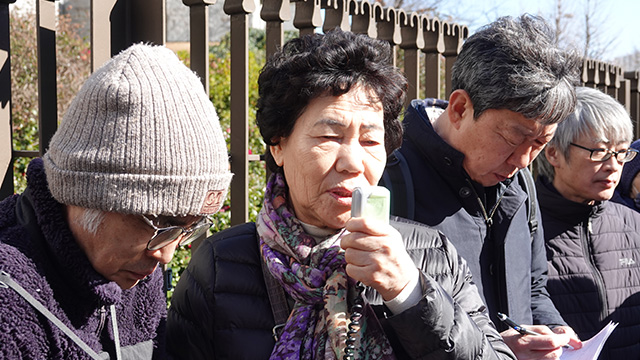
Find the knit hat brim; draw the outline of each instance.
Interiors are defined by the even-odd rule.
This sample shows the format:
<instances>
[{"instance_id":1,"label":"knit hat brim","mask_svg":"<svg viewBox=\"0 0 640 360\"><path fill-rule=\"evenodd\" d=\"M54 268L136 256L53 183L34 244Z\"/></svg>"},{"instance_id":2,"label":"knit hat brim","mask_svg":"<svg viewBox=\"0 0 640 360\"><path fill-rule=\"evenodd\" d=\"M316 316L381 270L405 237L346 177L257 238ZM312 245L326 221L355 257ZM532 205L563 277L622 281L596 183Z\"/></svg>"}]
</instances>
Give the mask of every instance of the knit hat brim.
<instances>
[{"instance_id":1,"label":"knit hat brim","mask_svg":"<svg viewBox=\"0 0 640 360\"><path fill-rule=\"evenodd\" d=\"M101 173L66 170L58 167L48 155L43 159L47 168L47 178L50 188L60 190L56 192L56 197L59 202L87 208L98 208L102 210L123 213L177 216L194 215L207 215L217 212L220 208L225 197L232 177L231 173L215 175L189 176L169 176L154 174ZM215 193L218 200L215 204L206 203L210 193Z\"/></svg>"},{"instance_id":2,"label":"knit hat brim","mask_svg":"<svg viewBox=\"0 0 640 360\"><path fill-rule=\"evenodd\" d=\"M177 216L211 214L220 208L231 179L227 148L216 112L198 77L180 61L174 53L166 47L136 44L111 59L90 76L76 96L66 113L43 158L50 190L55 199L64 204L123 213Z\"/></svg>"}]
</instances>

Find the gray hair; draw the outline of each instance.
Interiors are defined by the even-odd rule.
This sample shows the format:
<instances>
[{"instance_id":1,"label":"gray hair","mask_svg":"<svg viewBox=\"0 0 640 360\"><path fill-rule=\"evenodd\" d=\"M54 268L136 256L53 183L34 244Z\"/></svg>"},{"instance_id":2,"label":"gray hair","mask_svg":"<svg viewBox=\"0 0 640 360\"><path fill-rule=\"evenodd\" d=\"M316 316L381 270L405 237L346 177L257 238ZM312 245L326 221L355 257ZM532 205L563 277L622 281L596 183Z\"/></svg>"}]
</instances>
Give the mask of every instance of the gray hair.
<instances>
[{"instance_id":1,"label":"gray hair","mask_svg":"<svg viewBox=\"0 0 640 360\"><path fill-rule=\"evenodd\" d=\"M540 17L525 14L517 18L502 17L482 28L466 40L452 70L452 90L462 89L468 93L474 106L474 115L476 119L487 109L507 109L521 114L527 118L536 120L545 125L560 122L572 112L576 101L574 87L578 84L580 59L576 51L563 51L556 46L555 37L546 22Z\"/></svg>"},{"instance_id":2,"label":"gray hair","mask_svg":"<svg viewBox=\"0 0 640 360\"><path fill-rule=\"evenodd\" d=\"M582 137L589 137L595 142L601 142L606 144L615 145L626 142L630 143L633 138L633 126L629 116L624 107L612 97L596 89L579 86L576 90L577 98L576 109L567 119L558 125L554 136L547 146L552 146L566 158L568 159L570 143ZM537 158L539 172L550 180L554 178L555 171L553 167L548 161L544 153Z\"/></svg>"},{"instance_id":3,"label":"gray hair","mask_svg":"<svg viewBox=\"0 0 640 360\"><path fill-rule=\"evenodd\" d=\"M94 209L84 208L82 214L75 220L78 225L91 234L95 235L97 232L100 225L101 225L105 218L106 213L103 211L98 209Z\"/></svg>"}]
</instances>

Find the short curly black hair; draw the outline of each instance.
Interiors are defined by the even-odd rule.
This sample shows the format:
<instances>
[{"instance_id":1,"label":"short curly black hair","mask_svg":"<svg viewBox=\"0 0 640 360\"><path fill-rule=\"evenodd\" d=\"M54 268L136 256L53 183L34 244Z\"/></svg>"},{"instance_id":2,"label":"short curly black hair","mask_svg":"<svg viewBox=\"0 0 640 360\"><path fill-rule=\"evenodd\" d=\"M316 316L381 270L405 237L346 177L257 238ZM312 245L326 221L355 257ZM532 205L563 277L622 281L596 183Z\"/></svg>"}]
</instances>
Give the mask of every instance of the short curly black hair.
<instances>
[{"instance_id":1,"label":"short curly black hair","mask_svg":"<svg viewBox=\"0 0 640 360\"><path fill-rule=\"evenodd\" d=\"M362 85L373 92L382 105L384 114L385 147L388 154L400 146L402 139L402 127L399 118L407 92L407 80L398 68L392 65L390 45L385 41L373 39L365 35L357 34L336 29L324 34L313 34L289 40L282 49L269 58L262 70L258 80L259 96L257 107L256 121L264 141L268 145L277 145L281 139L290 135L297 120L312 100L323 95L338 96L347 93L356 85ZM270 170L280 171L267 147L265 159Z\"/></svg>"}]
</instances>

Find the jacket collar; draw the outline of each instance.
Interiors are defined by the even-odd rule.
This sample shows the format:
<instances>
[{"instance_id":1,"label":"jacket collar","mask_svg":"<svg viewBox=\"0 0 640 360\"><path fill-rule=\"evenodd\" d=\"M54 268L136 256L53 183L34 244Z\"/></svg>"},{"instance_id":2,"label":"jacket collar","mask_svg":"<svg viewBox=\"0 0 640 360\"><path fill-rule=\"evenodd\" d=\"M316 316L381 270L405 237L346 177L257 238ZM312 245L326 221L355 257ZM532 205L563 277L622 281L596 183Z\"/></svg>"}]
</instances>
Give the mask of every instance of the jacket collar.
<instances>
[{"instance_id":1,"label":"jacket collar","mask_svg":"<svg viewBox=\"0 0 640 360\"><path fill-rule=\"evenodd\" d=\"M484 187L480 184L472 180L466 172L463 167L464 154L451 146L437 134L432 124L432 119L429 118L428 113L434 114L434 109L439 109L442 113L448 105L448 101L428 98L412 100L411 105L408 109L403 121L405 142L409 141L423 157L425 157L452 186L457 189L473 186L477 194L482 195L484 192ZM500 194L504 188L509 186L513 178L504 181L496 186Z\"/></svg>"},{"instance_id":2,"label":"jacket collar","mask_svg":"<svg viewBox=\"0 0 640 360\"><path fill-rule=\"evenodd\" d=\"M444 141L435 131L432 124L433 119L430 119L427 114L428 109L440 109L444 111L448 105L448 101L431 99L426 99L422 100L413 100L403 121L405 129L405 140L409 140L424 157L428 159L440 171L446 174L446 177L454 177L463 180L469 177L462 166L464 155Z\"/></svg>"},{"instance_id":3,"label":"jacket collar","mask_svg":"<svg viewBox=\"0 0 640 360\"><path fill-rule=\"evenodd\" d=\"M31 226L40 229L40 239L33 239L33 241L43 241L46 248L42 250L48 253L48 261L52 262L70 288L77 289L79 297L96 298L103 304L108 305L120 302L122 290L117 284L106 279L93 268L87 257L74 239L66 220L64 205L56 201L49 191L42 160L38 158L31 161L27 170L28 190L21 197L18 204L27 211L31 211L33 216L26 216L26 221L29 221Z\"/></svg>"},{"instance_id":4,"label":"jacket collar","mask_svg":"<svg viewBox=\"0 0 640 360\"><path fill-rule=\"evenodd\" d=\"M604 210L606 201L602 202L598 201L591 205L572 201L567 199L560 194L549 179L541 175L536 182L541 211L549 216L559 219L565 222L576 223L583 221L587 218L596 216Z\"/></svg>"}]
</instances>

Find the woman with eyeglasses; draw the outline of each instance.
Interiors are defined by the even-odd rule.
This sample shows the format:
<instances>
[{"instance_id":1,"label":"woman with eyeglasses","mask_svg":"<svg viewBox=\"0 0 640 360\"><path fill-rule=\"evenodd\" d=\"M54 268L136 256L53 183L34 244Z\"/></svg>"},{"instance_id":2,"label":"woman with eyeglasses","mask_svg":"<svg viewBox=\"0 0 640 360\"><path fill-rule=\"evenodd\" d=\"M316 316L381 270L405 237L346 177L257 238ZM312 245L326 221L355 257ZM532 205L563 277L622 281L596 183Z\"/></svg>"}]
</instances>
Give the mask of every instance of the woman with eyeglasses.
<instances>
[{"instance_id":1,"label":"woman with eyeglasses","mask_svg":"<svg viewBox=\"0 0 640 360\"><path fill-rule=\"evenodd\" d=\"M540 175L536 183L542 218L549 266L548 290L554 303L566 321L582 339L589 339L610 321L619 322L618 326L607 342L599 359L640 359L640 345L638 334L640 323L640 220L640 214L623 205L609 201L613 195L624 165L635 158L639 151L629 147L633 133L632 123L623 106L607 94L591 88L578 88L576 111L559 125L553 138L546 147L544 155L538 158Z\"/></svg>"},{"instance_id":2,"label":"woman with eyeglasses","mask_svg":"<svg viewBox=\"0 0 640 360\"><path fill-rule=\"evenodd\" d=\"M260 75L257 123L267 147L267 163L273 173L269 180L257 222L233 227L206 240L197 250L175 289L168 319L167 338L170 355L180 359L427 359L431 358L484 359L515 359L492 324L466 265L443 235L422 225L393 220L389 223L351 215L353 189L377 184L383 172L388 154L400 145L402 130L398 117L401 112L407 84L398 69L392 66L389 43L352 33L338 30L292 40L267 62Z\"/></svg>"}]
</instances>

